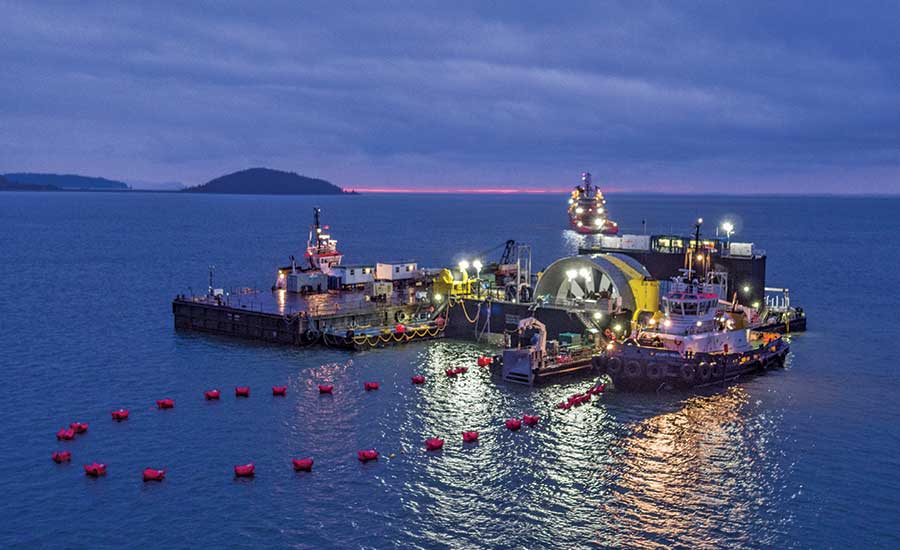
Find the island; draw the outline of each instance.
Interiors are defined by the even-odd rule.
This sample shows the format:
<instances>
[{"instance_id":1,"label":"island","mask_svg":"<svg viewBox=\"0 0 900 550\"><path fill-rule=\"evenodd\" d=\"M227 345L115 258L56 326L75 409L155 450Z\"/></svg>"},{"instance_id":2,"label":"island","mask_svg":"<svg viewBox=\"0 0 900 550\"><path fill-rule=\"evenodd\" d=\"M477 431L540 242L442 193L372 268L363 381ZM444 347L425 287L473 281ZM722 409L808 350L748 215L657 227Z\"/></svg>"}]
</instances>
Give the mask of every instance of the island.
<instances>
[{"instance_id":1,"label":"island","mask_svg":"<svg viewBox=\"0 0 900 550\"><path fill-rule=\"evenodd\" d=\"M11 183L27 186L20 189L35 190L127 190L131 187L125 182L98 177L85 176L72 174L30 173L7 173L2 176Z\"/></svg>"},{"instance_id":2,"label":"island","mask_svg":"<svg viewBox=\"0 0 900 550\"><path fill-rule=\"evenodd\" d=\"M296 173L260 167L243 170L218 177L204 184L182 190L181 192L190 193L251 194L280 195L330 195L353 194L325 180L303 176Z\"/></svg>"}]
</instances>

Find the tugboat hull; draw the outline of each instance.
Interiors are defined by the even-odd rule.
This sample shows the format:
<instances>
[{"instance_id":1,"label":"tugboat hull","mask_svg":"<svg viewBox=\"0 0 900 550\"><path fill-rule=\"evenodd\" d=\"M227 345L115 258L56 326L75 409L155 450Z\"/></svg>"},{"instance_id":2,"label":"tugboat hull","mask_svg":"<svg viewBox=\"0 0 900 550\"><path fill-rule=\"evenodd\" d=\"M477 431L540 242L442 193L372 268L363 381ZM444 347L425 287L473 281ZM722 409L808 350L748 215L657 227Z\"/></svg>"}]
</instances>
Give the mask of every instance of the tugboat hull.
<instances>
[{"instance_id":1,"label":"tugboat hull","mask_svg":"<svg viewBox=\"0 0 900 550\"><path fill-rule=\"evenodd\" d=\"M616 388L628 391L655 391L668 388L687 389L723 383L742 375L783 367L790 346L779 339L760 348L742 353L722 354L696 354L692 356L685 356L677 352L640 346L619 345L614 351L594 358L594 367L610 376Z\"/></svg>"}]
</instances>

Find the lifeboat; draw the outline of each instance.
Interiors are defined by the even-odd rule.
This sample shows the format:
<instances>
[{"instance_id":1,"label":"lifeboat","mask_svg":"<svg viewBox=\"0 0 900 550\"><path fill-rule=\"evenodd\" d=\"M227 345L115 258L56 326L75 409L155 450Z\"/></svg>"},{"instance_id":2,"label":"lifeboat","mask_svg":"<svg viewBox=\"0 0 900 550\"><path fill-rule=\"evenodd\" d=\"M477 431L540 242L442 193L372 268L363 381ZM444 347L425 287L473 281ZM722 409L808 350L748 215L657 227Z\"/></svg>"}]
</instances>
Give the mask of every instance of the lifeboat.
<instances>
[{"instance_id":1,"label":"lifeboat","mask_svg":"<svg viewBox=\"0 0 900 550\"><path fill-rule=\"evenodd\" d=\"M479 437L479 433L476 431L463 431L462 434L463 441L466 443L471 443L477 441Z\"/></svg>"},{"instance_id":2,"label":"lifeboat","mask_svg":"<svg viewBox=\"0 0 900 550\"><path fill-rule=\"evenodd\" d=\"M204 396L206 400L216 400L220 399L220 390L216 389L205 391L204 392Z\"/></svg>"},{"instance_id":3,"label":"lifeboat","mask_svg":"<svg viewBox=\"0 0 900 550\"><path fill-rule=\"evenodd\" d=\"M420 375L416 375L411 378L412 383L415 384L424 384L426 380L424 376Z\"/></svg>"},{"instance_id":4,"label":"lifeboat","mask_svg":"<svg viewBox=\"0 0 900 550\"><path fill-rule=\"evenodd\" d=\"M377 451L373 449L363 450L358 451L358 459L362 462L367 462L377 460L379 455Z\"/></svg>"},{"instance_id":5,"label":"lifeboat","mask_svg":"<svg viewBox=\"0 0 900 550\"><path fill-rule=\"evenodd\" d=\"M440 438L432 438L425 441L426 450L430 451L434 451L442 449L444 444L444 440Z\"/></svg>"},{"instance_id":6,"label":"lifeboat","mask_svg":"<svg viewBox=\"0 0 900 550\"><path fill-rule=\"evenodd\" d=\"M87 476L94 477L105 476L107 467L106 464L99 463L93 462L95 463L84 465L84 471Z\"/></svg>"},{"instance_id":7,"label":"lifeboat","mask_svg":"<svg viewBox=\"0 0 900 550\"><path fill-rule=\"evenodd\" d=\"M516 431L520 429L522 424L522 421L518 419L507 419L505 423L506 428L512 431Z\"/></svg>"},{"instance_id":8,"label":"lifeboat","mask_svg":"<svg viewBox=\"0 0 900 550\"><path fill-rule=\"evenodd\" d=\"M287 387L285 386L273 386L272 388L272 392L273 396L284 396L286 395Z\"/></svg>"},{"instance_id":9,"label":"lifeboat","mask_svg":"<svg viewBox=\"0 0 900 550\"><path fill-rule=\"evenodd\" d=\"M367 391L378 390L380 386L378 382L366 382L365 381L364 386L365 391Z\"/></svg>"},{"instance_id":10,"label":"lifeboat","mask_svg":"<svg viewBox=\"0 0 900 550\"><path fill-rule=\"evenodd\" d=\"M75 438L75 430L71 428L62 428L57 432L56 436L58 440L71 440Z\"/></svg>"},{"instance_id":11,"label":"lifeboat","mask_svg":"<svg viewBox=\"0 0 900 550\"><path fill-rule=\"evenodd\" d=\"M318 387L320 395L321 394L332 394L333 392L333 385L319 385Z\"/></svg>"},{"instance_id":12,"label":"lifeboat","mask_svg":"<svg viewBox=\"0 0 900 550\"><path fill-rule=\"evenodd\" d=\"M235 396L238 397L249 397L250 395L250 388L248 387L236 387L235 390Z\"/></svg>"},{"instance_id":13,"label":"lifeboat","mask_svg":"<svg viewBox=\"0 0 900 550\"><path fill-rule=\"evenodd\" d=\"M129 411L124 409L120 409L118 410L112 411L111 415L113 420L120 421L127 420L129 416Z\"/></svg>"},{"instance_id":14,"label":"lifeboat","mask_svg":"<svg viewBox=\"0 0 900 550\"><path fill-rule=\"evenodd\" d=\"M174 400L168 398L166 399L158 400L156 401L158 409L170 409L174 408Z\"/></svg>"},{"instance_id":15,"label":"lifeboat","mask_svg":"<svg viewBox=\"0 0 900 550\"><path fill-rule=\"evenodd\" d=\"M67 462L71 461L71 452L66 450L67 451L61 451L52 453L51 457L54 462L58 464L60 463Z\"/></svg>"},{"instance_id":16,"label":"lifeboat","mask_svg":"<svg viewBox=\"0 0 900 550\"><path fill-rule=\"evenodd\" d=\"M303 458L301 459L292 459L292 463L294 471L302 471L311 472L313 465L313 458Z\"/></svg>"},{"instance_id":17,"label":"lifeboat","mask_svg":"<svg viewBox=\"0 0 900 550\"><path fill-rule=\"evenodd\" d=\"M255 466L252 462L247 464L234 466L234 471L235 477L253 477L255 472Z\"/></svg>"},{"instance_id":18,"label":"lifeboat","mask_svg":"<svg viewBox=\"0 0 900 550\"><path fill-rule=\"evenodd\" d=\"M162 481L164 478L166 473L166 469L160 469L146 468L143 472L143 482L154 481Z\"/></svg>"},{"instance_id":19,"label":"lifeboat","mask_svg":"<svg viewBox=\"0 0 900 550\"><path fill-rule=\"evenodd\" d=\"M70 428L77 434L81 434L87 432L89 425L85 423L74 422L70 424Z\"/></svg>"},{"instance_id":20,"label":"lifeboat","mask_svg":"<svg viewBox=\"0 0 900 550\"><path fill-rule=\"evenodd\" d=\"M532 426L532 427L537 425L539 421L539 416L533 415L524 415L523 418L523 423L528 426Z\"/></svg>"}]
</instances>

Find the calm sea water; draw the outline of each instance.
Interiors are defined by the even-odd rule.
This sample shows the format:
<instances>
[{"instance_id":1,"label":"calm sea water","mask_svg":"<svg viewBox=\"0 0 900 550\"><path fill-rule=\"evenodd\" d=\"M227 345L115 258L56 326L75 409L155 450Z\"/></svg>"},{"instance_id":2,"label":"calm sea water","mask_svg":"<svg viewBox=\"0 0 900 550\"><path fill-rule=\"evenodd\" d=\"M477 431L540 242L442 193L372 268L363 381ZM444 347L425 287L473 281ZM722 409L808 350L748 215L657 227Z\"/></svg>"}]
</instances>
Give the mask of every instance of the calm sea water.
<instances>
[{"instance_id":1,"label":"calm sea water","mask_svg":"<svg viewBox=\"0 0 900 550\"><path fill-rule=\"evenodd\" d=\"M273 267L303 248L312 205L319 204L349 262L412 258L429 267L479 255L510 237L533 244L536 267L575 251L581 239L565 230L564 196L369 196L328 198L66 193L0 193L0 364L3 369L0 546L94 548L144 547L445 548L897 547L900 543L900 406L898 402L897 329L900 226L899 199L610 197L609 206L625 230L688 232L695 217L735 220L740 237L768 250L769 284L786 285L810 314L810 331L795 337L788 369L744 381L720 393L637 395L609 392L591 406L561 413L552 405L592 381L578 378L535 389L506 386L476 367L452 382L441 374L448 365L471 365L485 347L450 340L361 353L274 347L174 331L169 300L177 293L206 289L207 265L216 264L217 286L270 286ZM540 427L511 434L501 427L504 419L525 412L542 415ZM73 442L55 442L55 431L75 420L90 422L90 431ZM139 474L146 465L169 469L163 484L143 484ZM109 463L107 478L87 479L80 465L94 460ZM233 480L232 466L253 460L258 468L255 480ZM312 474L293 473L289 458L312 455L317 463ZM384 455L376 464L358 464L355 450L373 446ZM444 452L425 453L422 440L436 435L448 439ZM463 448L458 435L469 428L483 433L480 445ZM72 465L53 465L50 452L70 448ZM108 413L119 406L131 409L131 420L116 425ZM321 380L335 382L335 396L321 398L314 389ZM205 402L200 391L214 387L224 390L221 402ZM154 399L174 397L176 409L157 412ZM235 401L232 387L251 385L251 399ZM287 398L272 398L269 387L288 384ZM409 384L411 374L429 376L422 388ZM378 392L361 391L368 379L383 383Z\"/></svg>"}]
</instances>

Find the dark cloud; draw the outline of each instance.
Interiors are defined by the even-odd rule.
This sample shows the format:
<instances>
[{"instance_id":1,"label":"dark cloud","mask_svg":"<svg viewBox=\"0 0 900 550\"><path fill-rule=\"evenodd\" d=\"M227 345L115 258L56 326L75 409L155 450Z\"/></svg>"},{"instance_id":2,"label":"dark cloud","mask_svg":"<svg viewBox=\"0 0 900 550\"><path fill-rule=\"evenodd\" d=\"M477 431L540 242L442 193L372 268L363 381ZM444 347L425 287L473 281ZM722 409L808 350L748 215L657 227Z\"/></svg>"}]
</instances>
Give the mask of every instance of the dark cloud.
<instances>
[{"instance_id":1,"label":"dark cloud","mask_svg":"<svg viewBox=\"0 0 900 550\"><path fill-rule=\"evenodd\" d=\"M79 172L126 179L197 182L249 165L267 165L318 175L349 186L566 186L586 167L616 187L703 191L900 191L900 71L895 26L900 10L895 4L845 3L822 4L697 2L682 6L667 2L575 3L275 3L17 3L0 1L0 169Z\"/></svg>"}]
</instances>

